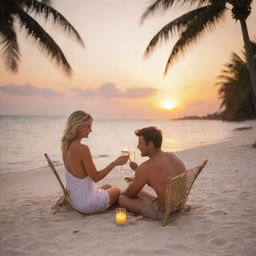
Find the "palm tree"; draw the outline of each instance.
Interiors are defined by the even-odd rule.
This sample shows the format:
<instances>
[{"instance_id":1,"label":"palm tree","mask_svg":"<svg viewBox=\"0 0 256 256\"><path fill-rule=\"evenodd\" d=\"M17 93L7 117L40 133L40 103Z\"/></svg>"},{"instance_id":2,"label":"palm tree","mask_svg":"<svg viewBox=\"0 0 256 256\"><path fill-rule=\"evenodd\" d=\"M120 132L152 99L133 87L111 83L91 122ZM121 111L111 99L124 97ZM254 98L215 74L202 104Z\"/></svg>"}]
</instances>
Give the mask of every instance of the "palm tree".
<instances>
[{"instance_id":1,"label":"palm tree","mask_svg":"<svg viewBox=\"0 0 256 256\"><path fill-rule=\"evenodd\" d=\"M35 42L43 52L60 66L67 75L71 75L72 70L66 58L61 49L53 39L31 15L43 17L47 21L51 18L54 24L59 27L72 36L83 46L85 46L80 36L73 26L66 20L64 16L52 7L50 0L43 0L39 1L35 0L0 0L0 43L2 47L2 57L8 70L14 73L18 71L18 66L21 56L16 31L15 22L19 23L20 27L24 28L27 36L33 38Z\"/></svg>"},{"instance_id":2,"label":"palm tree","mask_svg":"<svg viewBox=\"0 0 256 256\"><path fill-rule=\"evenodd\" d=\"M222 99L221 108L224 108L223 112L219 114L223 120L232 121L238 121L248 119L256 119L256 112L254 108L253 99L253 93L252 88L250 85L250 79L246 61L246 56L245 52L243 58L239 57L237 54L233 53L232 55L231 62L226 64L224 70L222 70L222 75L218 76L219 82L215 84L220 87L218 91L221 99ZM253 52L256 53L256 42L252 43Z\"/></svg>"},{"instance_id":3,"label":"palm tree","mask_svg":"<svg viewBox=\"0 0 256 256\"><path fill-rule=\"evenodd\" d=\"M178 41L176 42L168 59L165 70L165 74L167 73L168 69L175 59L188 48L191 44L196 42L204 32L206 32L212 29L221 21L222 21L226 14L231 8L232 16L237 21L239 21L241 26L247 59L247 63L250 74L251 84L253 89L255 109L256 109L256 74L254 62L254 57L252 51L248 32L246 22L247 17L250 15L251 9L251 4L253 0L157 0L147 8L141 18L142 23L148 16L153 14L157 11L161 10L165 11L170 8L175 4L190 4L190 6L196 6L195 9L178 17L163 27L152 39L147 47L144 55L148 56L162 40L167 41L173 34L178 33L179 37Z\"/></svg>"}]
</instances>

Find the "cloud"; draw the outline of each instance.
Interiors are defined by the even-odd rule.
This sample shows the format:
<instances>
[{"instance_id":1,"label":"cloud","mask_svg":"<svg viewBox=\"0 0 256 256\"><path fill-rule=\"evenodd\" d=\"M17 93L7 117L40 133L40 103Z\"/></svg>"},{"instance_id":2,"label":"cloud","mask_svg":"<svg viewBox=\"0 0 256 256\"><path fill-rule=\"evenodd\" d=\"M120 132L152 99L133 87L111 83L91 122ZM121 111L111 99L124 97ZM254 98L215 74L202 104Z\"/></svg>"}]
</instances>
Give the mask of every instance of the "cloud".
<instances>
[{"instance_id":1,"label":"cloud","mask_svg":"<svg viewBox=\"0 0 256 256\"><path fill-rule=\"evenodd\" d=\"M88 98L95 97L96 95L96 91L91 89L82 90L79 88L73 88L72 91L75 92L76 95L80 97Z\"/></svg>"},{"instance_id":2,"label":"cloud","mask_svg":"<svg viewBox=\"0 0 256 256\"><path fill-rule=\"evenodd\" d=\"M111 83L105 83L107 84L102 84L100 88L98 89L99 95L99 96L107 98L117 98L121 96L121 92L119 90L116 86L115 84Z\"/></svg>"},{"instance_id":3,"label":"cloud","mask_svg":"<svg viewBox=\"0 0 256 256\"><path fill-rule=\"evenodd\" d=\"M126 89L126 92L122 92L118 89L116 85L112 83L106 83L101 85L98 89L88 89L82 90L78 88L73 88L72 90L78 95L76 96L88 98L92 97L113 98L143 98L151 96L157 93L158 91L157 89L151 88L136 88L138 87L130 88Z\"/></svg>"},{"instance_id":4,"label":"cloud","mask_svg":"<svg viewBox=\"0 0 256 256\"><path fill-rule=\"evenodd\" d=\"M157 93L158 91L157 89L151 88L128 88L124 94L123 93L123 97L132 98L141 98L150 96Z\"/></svg>"},{"instance_id":5,"label":"cloud","mask_svg":"<svg viewBox=\"0 0 256 256\"><path fill-rule=\"evenodd\" d=\"M29 85L2 85L1 87L0 85L0 90L7 94L16 95L22 95L20 96L29 95L40 95L46 97L58 97L63 95L61 94L56 92L49 88L39 88Z\"/></svg>"}]
</instances>

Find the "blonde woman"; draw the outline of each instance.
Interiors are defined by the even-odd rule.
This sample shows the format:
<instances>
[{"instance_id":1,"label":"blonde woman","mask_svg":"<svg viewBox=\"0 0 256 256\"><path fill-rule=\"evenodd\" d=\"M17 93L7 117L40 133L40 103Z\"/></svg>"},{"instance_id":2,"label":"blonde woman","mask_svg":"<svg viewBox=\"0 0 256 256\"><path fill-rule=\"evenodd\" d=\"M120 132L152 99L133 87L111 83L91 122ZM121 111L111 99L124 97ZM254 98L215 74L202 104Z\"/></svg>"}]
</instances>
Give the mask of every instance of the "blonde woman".
<instances>
[{"instance_id":1,"label":"blonde woman","mask_svg":"<svg viewBox=\"0 0 256 256\"><path fill-rule=\"evenodd\" d=\"M104 185L98 188L97 188L95 183L101 180L116 166L125 164L128 160L128 156L120 156L112 162L104 169L97 171L93 161L89 147L81 142L82 138L87 138L92 131L93 118L87 113L83 111L74 111L68 119L62 140L62 155L65 168L66 183L66 187L69 194L70 202L74 209L82 213L88 214L105 211L109 207L117 202L120 195L120 190L117 186Z\"/></svg>"}]
</instances>

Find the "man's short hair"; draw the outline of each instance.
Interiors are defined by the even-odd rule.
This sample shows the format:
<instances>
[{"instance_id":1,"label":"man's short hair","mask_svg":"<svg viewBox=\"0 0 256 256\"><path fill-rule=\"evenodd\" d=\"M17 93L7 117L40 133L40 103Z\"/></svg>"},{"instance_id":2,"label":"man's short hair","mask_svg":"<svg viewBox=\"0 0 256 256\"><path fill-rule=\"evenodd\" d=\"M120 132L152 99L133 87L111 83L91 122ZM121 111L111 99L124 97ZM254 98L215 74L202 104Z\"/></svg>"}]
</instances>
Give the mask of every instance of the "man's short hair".
<instances>
[{"instance_id":1,"label":"man's short hair","mask_svg":"<svg viewBox=\"0 0 256 256\"><path fill-rule=\"evenodd\" d=\"M154 144L155 148L161 148L162 142L162 131L156 127L154 126L149 126L151 127L147 127L140 129L136 130L135 133L138 136L143 136L144 140L146 144L146 145L150 142L152 142Z\"/></svg>"}]
</instances>

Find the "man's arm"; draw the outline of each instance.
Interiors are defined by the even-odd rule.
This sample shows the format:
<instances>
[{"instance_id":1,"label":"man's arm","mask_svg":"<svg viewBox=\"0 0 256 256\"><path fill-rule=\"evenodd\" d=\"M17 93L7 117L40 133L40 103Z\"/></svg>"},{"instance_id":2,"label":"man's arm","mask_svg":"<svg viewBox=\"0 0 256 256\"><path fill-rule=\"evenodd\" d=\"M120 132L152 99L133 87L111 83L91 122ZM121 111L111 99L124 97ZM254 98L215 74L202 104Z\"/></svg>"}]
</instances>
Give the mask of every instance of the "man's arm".
<instances>
[{"instance_id":1,"label":"man's arm","mask_svg":"<svg viewBox=\"0 0 256 256\"><path fill-rule=\"evenodd\" d=\"M135 171L137 169L138 165L136 162L130 161L130 165L129 163L131 169Z\"/></svg>"},{"instance_id":2,"label":"man's arm","mask_svg":"<svg viewBox=\"0 0 256 256\"><path fill-rule=\"evenodd\" d=\"M134 180L130 182L128 187L125 192L125 195L129 198L135 198L139 192L144 186L147 182L147 173L146 169L141 166L136 169Z\"/></svg>"}]
</instances>

